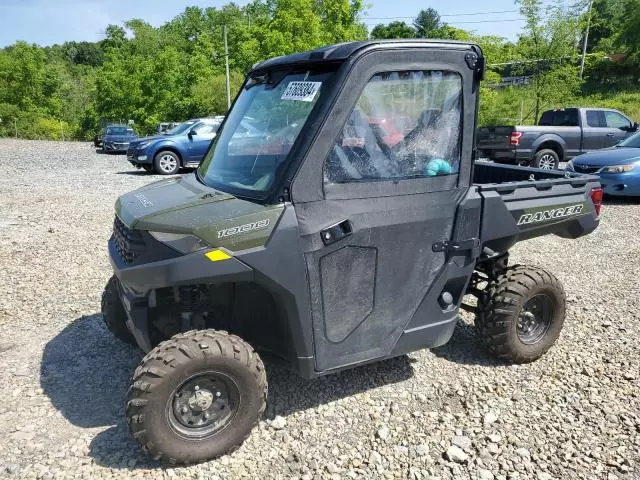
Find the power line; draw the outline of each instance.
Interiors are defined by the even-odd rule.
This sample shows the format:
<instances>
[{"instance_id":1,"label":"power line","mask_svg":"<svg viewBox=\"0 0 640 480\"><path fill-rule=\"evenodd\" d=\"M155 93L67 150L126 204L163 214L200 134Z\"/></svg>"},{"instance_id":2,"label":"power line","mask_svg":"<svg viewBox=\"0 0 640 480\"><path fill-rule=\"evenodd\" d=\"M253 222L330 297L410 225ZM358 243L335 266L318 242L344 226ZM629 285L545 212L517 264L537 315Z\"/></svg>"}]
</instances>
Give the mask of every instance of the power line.
<instances>
[{"instance_id":1,"label":"power line","mask_svg":"<svg viewBox=\"0 0 640 480\"><path fill-rule=\"evenodd\" d=\"M488 15L494 14L513 13L520 11L516 9L511 10L496 11L484 12L469 13L449 14L443 14L439 17L458 17L465 16ZM379 20L402 19L412 19L416 18L415 14L414 16L403 16L381 17L363 17L364 20Z\"/></svg>"},{"instance_id":2,"label":"power line","mask_svg":"<svg viewBox=\"0 0 640 480\"><path fill-rule=\"evenodd\" d=\"M470 21L463 21L457 22L459 21L449 22L453 25L468 24L476 24L489 23L512 22L522 22L526 20L523 17L518 19L508 19L492 20ZM379 23L366 23L365 21L365 25L370 26L377 26Z\"/></svg>"}]
</instances>

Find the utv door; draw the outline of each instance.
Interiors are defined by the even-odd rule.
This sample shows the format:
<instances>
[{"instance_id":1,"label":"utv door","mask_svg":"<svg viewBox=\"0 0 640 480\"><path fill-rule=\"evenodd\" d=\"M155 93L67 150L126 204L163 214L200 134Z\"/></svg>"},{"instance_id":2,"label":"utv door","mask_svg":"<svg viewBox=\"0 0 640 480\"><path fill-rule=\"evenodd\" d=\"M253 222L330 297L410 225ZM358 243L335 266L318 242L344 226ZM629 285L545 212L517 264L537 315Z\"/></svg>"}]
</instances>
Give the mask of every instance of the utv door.
<instances>
[{"instance_id":1,"label":"utv door","mask_svg":"<svg viewBox=\"0 0 640 480\"><path fill-rule=\"evenodd\" d=\"M312 302L316 370L323 371L402 353L395 347L410 323L421 325L419 347L436 346L448 341L456 322L455 307L436 308L439 314L428 316L426 302L437 304L438 293L430 288L441 274L446 255L436 245L451 238L458 205L468 190L475 118L476 83L469 62L469 47L437 45L432 48L402 48L366 53L353 65L293 185L293 197L300 227ZM466 279L458 286L459 296L466 285Z\"/></svg>"}]
</instances>

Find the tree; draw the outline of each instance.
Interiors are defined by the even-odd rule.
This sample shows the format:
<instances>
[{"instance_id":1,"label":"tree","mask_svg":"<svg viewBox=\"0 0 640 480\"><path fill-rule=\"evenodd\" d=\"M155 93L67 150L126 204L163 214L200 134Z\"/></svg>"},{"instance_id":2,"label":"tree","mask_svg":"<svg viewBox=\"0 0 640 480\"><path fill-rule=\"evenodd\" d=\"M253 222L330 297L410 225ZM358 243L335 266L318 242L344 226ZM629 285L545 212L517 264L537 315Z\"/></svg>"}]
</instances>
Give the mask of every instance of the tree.
<instances>
[{"instance_id":1,"label":"tree","mask_svg":"<svg viewBox=\"0 0 640 480\"><path fill-rule=\"evenodd\" d=\"M544 106L575 94L581 85L578 74L576 45L580 36L580 13L577 6L566 9L562 0L554 0L545 7L542 0L518 0L521 14L525 19L524 31L517 44L516 51L520 61L514 64L514 71L531 77L531 95L534 99L533 106L527 113L526 117L533 115L534 120L538 119Z\"/></svg>"},{"instance_id":2,"label":"tree","mask_svg":"<svg viewBox=\"0 0 640 480\"><path fill-rule=\"evenodd\" d=\"M594 0L592 7L588 52L601 51L608 53L613 53L612 50L617 42L622 25L625 17L628 12L625 7L625 0Z\"/></svg>"},{"instance_id":3,"label":"tree","mask_svg":"<svg viewBox=\"0 0 640 480\"><path fill-rule=\"evenodd\" d=\"M640 61L640 0L626 0L624 7L625 15L621 22L619 35L617 41L617 45L622 46L630 56L633 61Z\"/></svg>"},{"instance_id":4,"label":"tree","mask_svg":"<svg viewBox=\"0 0 640 480\"><path fill-rule=\"evenodd\" d=\"M379 24L373 28L370 35L372 39L385 39L408 38L416 38L416 30L402 21L395 21L385 25Z\"/></svg>"},{"instance_id":5,"label":"tree","mask_svg":"<svg viewBox=\"0 0 640 480\"><path fill-rule=\"evenodd\" d=\"M354 40L363 40L367 38L368 33L365 25L357 19L364 9L364 4L362 0L317 0L315 5L315 10L320 17L322 26L325 36L324 43L328 44L337 43Z\"/></svg>"},{"instance_id":6,"label":"tree","mask_svg":"<svg viewBox=\"0 0 640 480\"><path fill-rule=\"evenodd\" d=\"M413 23L417 37L422 38L441 38L442 29L446 25L441 22L441 18L438 12L433 7L419 12Z\"/></svg>"}]
</instances>

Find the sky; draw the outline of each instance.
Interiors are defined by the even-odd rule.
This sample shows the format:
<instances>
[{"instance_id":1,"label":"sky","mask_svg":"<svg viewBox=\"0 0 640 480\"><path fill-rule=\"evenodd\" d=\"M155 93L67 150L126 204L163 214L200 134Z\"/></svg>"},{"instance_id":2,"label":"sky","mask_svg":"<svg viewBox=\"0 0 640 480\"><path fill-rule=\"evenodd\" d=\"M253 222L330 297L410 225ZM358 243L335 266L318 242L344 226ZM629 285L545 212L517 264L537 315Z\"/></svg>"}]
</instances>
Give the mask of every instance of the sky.
<instances>
[{"instance_id":1,"label":"sky","mask_svg":"<svg viewBox=\"0 0 640 480\"><path fill-rule=\"evenodd\" d=\"M196 5L201 7L218 6L225 4L228 0L83 0L0 0L0 48L21 40L45 46L66 41L96 41L104 37L104 29L109 24L119 24L131 18L140 18L155 26L159 26L183 11L186 6ZM369 7L362 20L371 28L378 23L388 23L395 20L411 21L420 9L431 7L439 11L444 21L452 25L482 34L493 34L515 40L523 24L513 0L457 0L443 7L443 2L432 0L417 2L413 0L368 0ZM235 1L241 5L248 1Z\"/></svg>"}]
</instances>

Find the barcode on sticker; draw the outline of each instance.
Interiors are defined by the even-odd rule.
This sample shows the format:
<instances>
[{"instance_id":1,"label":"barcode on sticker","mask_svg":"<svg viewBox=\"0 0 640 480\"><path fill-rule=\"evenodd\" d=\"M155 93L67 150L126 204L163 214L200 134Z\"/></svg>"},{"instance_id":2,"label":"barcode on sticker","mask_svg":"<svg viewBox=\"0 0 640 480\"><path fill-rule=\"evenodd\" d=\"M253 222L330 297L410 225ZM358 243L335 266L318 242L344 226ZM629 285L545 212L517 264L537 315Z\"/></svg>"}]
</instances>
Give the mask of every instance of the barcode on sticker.
<instances>
[{"instance_id":1,"label":"barcode on sticker","mask_svg":"<svg viewBox=\"0 0 640 480\"><path fill-rule=\"evenodd\" d=\"M322 84L322 82L295 81L288 84L281 98L283 100L293 100L309 102L313 101L316 94Z\"/></svg>"}]
</instances>

